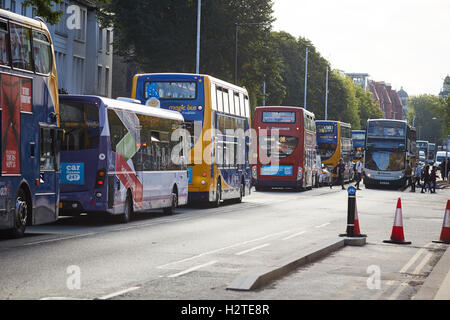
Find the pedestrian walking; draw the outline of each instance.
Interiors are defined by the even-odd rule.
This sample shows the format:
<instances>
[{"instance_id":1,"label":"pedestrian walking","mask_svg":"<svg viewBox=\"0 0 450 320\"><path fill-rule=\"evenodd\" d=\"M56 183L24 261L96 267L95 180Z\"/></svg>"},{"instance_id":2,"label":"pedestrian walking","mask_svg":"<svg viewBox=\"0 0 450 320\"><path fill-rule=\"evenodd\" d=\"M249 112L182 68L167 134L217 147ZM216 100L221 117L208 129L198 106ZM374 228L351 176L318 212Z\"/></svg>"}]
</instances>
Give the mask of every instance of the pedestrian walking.
<instances>
[{"instance_id":1,"label":"pedestrian walking","mask_svg":"<svg viewBox=\"0 0 450 320\"><path fill-rule=\"evenodd\" d=\"M432 188L431 190L430 177L429 166L430 165L426 164L423 170L422 179L424 181L422 187L421 193L424 193L424 189L426 190L427 185L431 193Z\"/></svg>"},{"instance_id":2,"label":"pedestrian walking","mask_svg":"<svg viewBox=\"0 0 450 320\"><path fill-rule=\"evenodd\" d=\"M422 169L420 165L418 160L416 160L416 163L414 171L415 181L416 184L417 182L417 187L421 187L420 181L422 176Z\"/></svg>"},{"instance_id":3,"label":"pedestrian walking","mask_svg":"<svg viewBox=\"0 0 450 320\"><path fill-rule=\"evenodd\" d=\"M363 170L363 158L361 157L357 163L356 161L355 170L355 179L356 183L355 186L357 190L361 190L359 186L362 178Z\"/></svg>"},{"instance_id":4,"label":"pedestrian walking","mask_svg":"<svg viewBox=\"0 0 450 320\"><path fill-rule=\"evenodd\" d=\"M434 193L436 192L436 188L437 172L437 167L433 165L430 175L430 179L432 190L429 192Z\"/></svg>"},{"instance_id":5,"label":"pedestrian walking","mask_svg":"<svg viewBox=\"0 0 450 320\"><path fill-rule=\"evenodd\" d=\"M344 186L344 179L345 167L345 163L344 163L342 158L341 157L337 166L338 179L340 182L342 189L343 190L347 189Z\"/></svg>"},{"instance_id":6,"label":"pedestrian walking","mask_svg":"<svg viewBox=\"0 0 450 320\"><path fill-rule=\"evenodd\" d=\"M403 191L407 189L411 186L411 192L415 192L415 182L412 181L413 177L413 172L411 167L408 161L406 164L405 173L405 177L407 181L407 184L404 190Z\"/></svg>"}]
</instances>

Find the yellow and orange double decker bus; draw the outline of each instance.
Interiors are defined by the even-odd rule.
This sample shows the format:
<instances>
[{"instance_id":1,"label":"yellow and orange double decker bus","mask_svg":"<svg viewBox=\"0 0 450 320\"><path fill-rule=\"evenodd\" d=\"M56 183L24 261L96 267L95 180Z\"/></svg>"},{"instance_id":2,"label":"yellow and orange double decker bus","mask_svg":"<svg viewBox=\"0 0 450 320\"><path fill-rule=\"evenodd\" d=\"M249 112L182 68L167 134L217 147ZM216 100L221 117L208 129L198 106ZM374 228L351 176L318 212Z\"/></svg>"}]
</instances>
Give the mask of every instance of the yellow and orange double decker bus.
<instances>
[{"instance_id":1,"label":"yellow and orange double decker bus","mask_svg":"<svg viewBox=\"0 0 450 320\"><path fill-rule=\"evenodd\" d=\"M316 123L316 130L317 144L322 163L332 170L336 167L340 159L342 158L345 164L344 181L350 181L353 179L354 173L352 162L352 132L350 124L338 121L317 120ZM333 178L337 178L337 174L333 173Z\"/></svg>"},{"instance_id":2,"label":"yellow and orange double decker bus","mask_svg":"<svg viewBox=\"0 0 450 320\"><path fill-rule=\"evenodd\" d=\"M161 73L159 74L138 74L134 76L132 90L132 97L147 106L179 111L185 119L185 127L190 135L188 163L189 183L189 202L197 201L210 203L215 206L220 206L221 200L234 199L240 202L245 195L250 193L251 183L251 172L249 159L250 147L250 107L248 93L246 89L207 75L197 74Z\"/></svg>"}]
</instances>

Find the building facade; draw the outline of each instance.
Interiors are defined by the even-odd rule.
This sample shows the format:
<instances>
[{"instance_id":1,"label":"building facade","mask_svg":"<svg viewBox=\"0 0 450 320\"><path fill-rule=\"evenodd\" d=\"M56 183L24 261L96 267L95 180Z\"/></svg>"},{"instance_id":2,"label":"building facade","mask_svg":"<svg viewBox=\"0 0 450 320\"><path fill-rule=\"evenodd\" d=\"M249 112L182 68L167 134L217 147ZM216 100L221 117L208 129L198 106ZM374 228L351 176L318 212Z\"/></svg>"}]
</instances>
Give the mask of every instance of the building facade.
<instances>
[{"instance_id":1,"label":"building facade","mask_svg":"<svg viewBox=\"0 0 450 320\"><path fill-rule=\"evenodd\" d=\"M356 85L358 85L364 89L366 91L368 87L368 83L369 79L368 80L369 74L365 73L346 73L346 75L350 77Z\"/></svg>"},{"instance_id":2,"label":"building facade","mask_svg":"<svg viewBox=\"0 0 450 320\"><path fill-rule=\"evenodd\" d=\"M403 120L407 120L408 109L407 104L408 95L406 91L405 91L402 86L401 88L398 92L398 95L401 101L402 106Z\"/></svg>"},{"instance_id":3,"label":"building facade","mask_svg":"<svg viewBox=\"0 0 450 320\"><path fill-rule=\"evenodd\" d=\"M87 0L63 0L61 4L54 5L54 9L65 12L57 25L48 25L53 40L58 78L58 86L61 92L72 94L85 94L111 97L113 57L112 49L113 33L111 29L102 29L96 18L95 4ZM23 0L1 0L0 4L2 8L32 18L36 16L35 8L22 6Z\"/></svg>"},{"instance_id":4,"label":"building facade","mask_svg":"<svg viewBox=\"0 0 450 320\"><path fill-rule=\"evenodd\" d=\"M403 120L403 106L400 98L397 92L392 89L391 85L386 83L382 81L378 82L369 79L368 84L368 88L372 94L375 101L380 109L384 114L384 118L388 119L392 119Z\"/></svg>"}]
</instances>

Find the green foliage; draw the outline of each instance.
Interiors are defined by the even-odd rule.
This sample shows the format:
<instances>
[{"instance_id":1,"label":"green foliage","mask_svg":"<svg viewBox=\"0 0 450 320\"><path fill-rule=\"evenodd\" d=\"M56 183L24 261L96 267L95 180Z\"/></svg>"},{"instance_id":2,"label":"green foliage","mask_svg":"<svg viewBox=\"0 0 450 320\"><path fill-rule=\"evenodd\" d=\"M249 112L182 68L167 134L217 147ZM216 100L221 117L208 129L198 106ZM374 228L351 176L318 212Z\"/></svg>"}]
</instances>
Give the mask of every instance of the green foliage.
<instances>
[{"instance_id":1,"label":"green foliage","mask_svg":"<svg viewBox=\"0 0 450 320\"><path fill-rule=\"evenodd\" d=\"M63 0L25 0L22 4L26 7L32 6L36 8L36 15L44 18L47 23L52 25L56 24L60 22L60 18L64 13L61 11L54 11L52 7L53 4L60 4Z\"/></svg>"},{"instance_id":2,"label":"green foliage","mask_svg":"<svg viewBox=\"0 0 450 320\"><path fill-rule=\"evenodd\" d=\"M426 140L430 142L435 143L443 139L443 120L447 119L448 124L448 105L446 108L442 99L433 95L420 95L418 96L413 96L408 99L407 103L409 111L407 116L409 123L413 123L417 131L417 140ZM444 114L447 109L447 115Z\"/></svg>"}]
</instances>

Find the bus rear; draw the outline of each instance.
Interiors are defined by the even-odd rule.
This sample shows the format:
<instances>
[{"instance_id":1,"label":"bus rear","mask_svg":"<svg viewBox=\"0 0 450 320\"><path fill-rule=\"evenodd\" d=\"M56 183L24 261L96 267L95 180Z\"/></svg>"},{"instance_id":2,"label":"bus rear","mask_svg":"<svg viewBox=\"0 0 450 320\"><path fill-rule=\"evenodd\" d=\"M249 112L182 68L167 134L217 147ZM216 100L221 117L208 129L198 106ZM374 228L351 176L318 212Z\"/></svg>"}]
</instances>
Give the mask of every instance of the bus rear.
<instances>
[{"instance_id":1,"label":"bus rear","mask_svg":"<svg viewBox=\"0 0 450 320\"><path fill-rule=\"evenodd\" d=\"M312 173L314 169L315 153L315 138L314 115L301 108L293 107L256 107L254 115L254 127L257 137L257 162L252 168L253 184L257 190L263 190L264 188L281 187L293 188L297 190L307 188L312 186Z\"/></svg>"},{"instance_id":2,"label":"bus rear","mask_svg":"<svg viewBox=\"0 0 450 320\"><path fill-rule=\"evenodd\" d=\"M353 157L353 161L355 162L363 157L364 153L365 143L365 137L366 133L365 130L352 130L352 137Z\"/></svg>"},{"instance_id":3,"label":"bus rear","mask_svg":"<svg viewBox=\"0 0 450 320\"><path fill-rule=\"evenodd\" d=\"M104 105L98 97L60 95L60 111L61 127L65 130L61 150L60 204L61 215L75 215L85 212L108 212L107 199L107 183L106 179L107 163L107 136L100 134L105 126L105 116L101 117L105 112Z\"/></svg>"}]
</instances>

